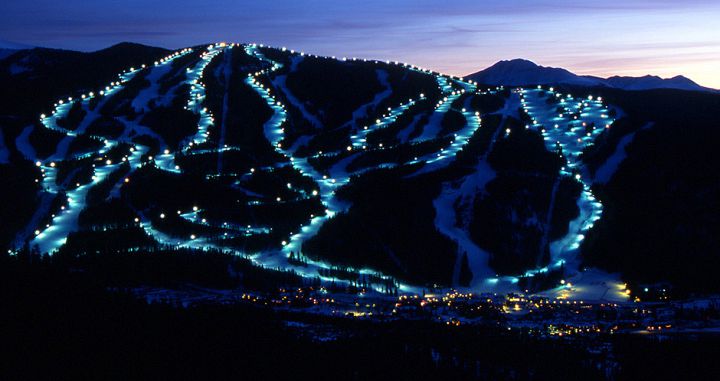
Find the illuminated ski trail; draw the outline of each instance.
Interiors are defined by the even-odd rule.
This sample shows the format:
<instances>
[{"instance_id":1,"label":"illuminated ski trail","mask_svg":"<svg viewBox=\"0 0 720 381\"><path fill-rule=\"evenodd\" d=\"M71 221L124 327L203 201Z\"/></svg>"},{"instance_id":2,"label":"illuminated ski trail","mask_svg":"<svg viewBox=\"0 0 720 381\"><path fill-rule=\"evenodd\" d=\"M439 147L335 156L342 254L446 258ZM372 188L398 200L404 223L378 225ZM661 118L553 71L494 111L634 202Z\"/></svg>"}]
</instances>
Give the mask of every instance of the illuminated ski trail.
<instances>
[{"instance_id":1,"label":"illuminated ski trail","mask_svg":"<svg viewBox=\"0 0 720 381\"><path fill-rule=\"evenodd\" d=\"M453 90L451 85L447 78L441 76L437 76L438 83L444 95L443 99L439 100L434 112L430 117L428 121L423 128L422 134L412 141L418 143L436 138L442 127L441 123L446 113L450 110L452 103L462 95L461 91Z\"/></svg>"},{"instance_id":2,"label":"illuminated ski trail","mask_svg":"<svg viewBox=\"0 0 720 381\"><path fill-rule=\"evenodd\" d=\"M208 64L221 52L225 49L233 48L223 43L219 43L208 46L205 52L201 53L200 60L194 67L186 69L186 78L185 83L190 86L189 98L186 108L191 111L199 115L199 120L196 133L192 136L182 141L180 151L187 152L194 148L194 146L207 142L209 135L208 128L214 124L214 119L212 115L203 104L206 94L206 90L202 80L203 73ZM157 155L154 160L157 167L165 171L176 173L180 173L181 169L175 162L175 156L174 147L165 147L162 153Z\"/></svg>"},{"instance_id":3,"label":"illuminated ski trail","mask_svg":"<svg viewBox=\"0 0 720 381\"><path fill-rule=\"evenodd\" d=\"M224 57L223 68L224 91L223 98L223 107L221 124L220 129L220 134L218 142L218 148L221 149L228 147L225 145L227 124L229 105L230 81L232 73L232 45L230 48L226 49ZM217 157L217 171L219 175L223 172L223 156L222 151L219 151Z\"/></svg>"},{"instance_id":4,"label":"illuminated ski trail","mask_svg":"<svg viewBox=\"0 0 720 381\"><path fill-rule=\"evenodd\" d=\"M206 238L193 236L188 239L174 238L154 229L143 215L140 224L147 233L159 242L176 247L186 247L206 250L212 248L248 257L257 265L269 268L292 269L302 276L343 283L348 281L320 276L319 269L332 269L332 264L307 259L307 265L301 266L290 264L287 257L291 251L299 252L303 242L316 234L322 224L337 213L347 210L348 205L335 198L335 190L349 182L350 174L346 169L351 160L342 161L331 168L329 177L319 173L303 158L294 158L290 150L284 149L281 145L284 133L282 125L286 118L284 107L254 78L269 72L266 70L249 76L246 82L264 98L273 111L273 116L265 125L265 135L279 152L286 156L293 167L315 180L319 188L313 197L319 197L326 209L323 216L311 216L308 223L282 243L282 249L248 256L236 250L223 247L209 241L222 239L222 237ZM38 245L42 252L54 252L66 241L68 232L77 229L77 217L84 207L86 193L122 164L109 162L95 167L93 181L68 192L69 204L45 230L38 230L32 242ZM202 105L205 95L205 88L201 81L205 67L224 49L232 48L222 43L209 46L195 67L187 70L187 81L191 86L188 109L201 115L197 133L185 141L181 149L189 154L211 152L223 152L224 148L214 149L210 148L194 149L208 140L208 128L213 122L212 116ZM419 158L413 162L425 162L424 171L434 170L449 164L454 156L480 126L480 117L464 109L463 113L468 121L467 126L456 134L450 146ZM266 234L270 228L256 227L230 226L226 223L207 222L201 218L198 209L191 212L181 213L181 217L196 224L221 228L243 234ZM432 114L440 122L451 105L464 91L474 90L472 84L455 80L464 89L453 91L441 100ZM41 120L46 128L61 131L70 137L78 133L59 128L54 121L68 112L71 104L59 101L51 117L42 116ZM44 170L43 183L51 194L63 190L55 183L56 169L50 160L37 163ZM156 166L176 173L179 169L174 165L174 156L169 150L155 158ZM141 165L140 159L148 148L134 143L132 153L123 159L129 162L133 169ZM123 73L120 81L101 91L99 95L111 95L139 69ZM595 219L595 214L586 215L581 213L575 228L571 223L571 231L587 229ZM253 44L245 48L249 54L271 63L270 72L279 69L279 64L264 57ZM389 123L413 105L413 100L394 109L383 118ZM419 140L437 138L439 123L426 126ZM366 133L364 129L353 137L351 150L361 152ZM371 269L354 269L360 274L373 275L389 281L390 277ZM103 154L124 140L105 140L105 145L95 154ZM419 292L421 288L397 283L401 292ZM558 252L576 250L573 245L581 235L575 235L575 242L571 242L568 250L566 242L558 248ZM121 184L112 187L109 197L118 197ZM588 201L594 202L588 186L582 193ZM439 82L445 81L448 89L452 88L445 76L435 75ZM548 269L537 269L524 275L528 276ZM372 287L382 293L381 285L376 283ZM568 174L575 169L583 171L568 164ZM508 277L511 283L515 283L518 278ZM93 97L92 93L82 100L87 101ZM489 283L497 283L499 279L494 277ZM591 272L585 272L585 277L591 277ZM544 132L547 141L551 135ZM60 155L66 149L60 146ZM378 168L392 165L381 164Z\"/></svg>"},{"instance_id":5,"label":"illuminated ski trail","mask_svg":"<svg viewBox=\"0 0 720 381\"><path fill-rule=\"evenodd\" d=\"M265 135L278 152L286 156L297 170L313 178L320 188L318 193L326 210L325 216L311 216L309 224L302 227L298 233L292 234L290 238L282 242L282 257L270 252L261 254L254 258L263 264L287 267L287 258L291 252L299 253L303 242L317 233L324 222L336 214L347 210L349 205L337 199L334 195L336 189L348 183L351 175L381 167L392 167L396 164L383 164L367 169L350 173L345 168L362 151L368 149L366 137L369 132L387 126L418 101L413 99L391 110L373 124L351 136L351 145L347 150L355 153L341 160L329 169L330 176L320 174L303 158L292 157L292 150L283 150L282 141L284 132L282 125L286 118L284 107L271 96L268 90L253 77L266 74L266 70L249 77L247 82L263 97L274 112L273 116L265 125ZM481 121L478 113L463 110L467 123L466 127L454 134L453 141L450 145L436 153L430 153L413 161L426 163L424 171L431 171L448 165L454 157L480 126ZM454 92L445 78L437 80L445 91L455 98L446 98L437 105L436 110L440 109L441 117L449 110L449 104L463 93L465 89ZM268 59L258 51L256 46L251 45L246 48L247 52L271 64L269 71L280 70L281 65ZM371 274L385 279L389 278L379 272L369 269L354 269L361 274ZM326 268L332 265L323 262L308 260L311 265ZM409 285L400 285L400 290L407 292L420 289ZM476 86L468 83L462 83L463 88L474 91ZM425 99L422 93L419 99Z\"/></svg>"},{"instance_id":6,"label":"illuminated ski trail","mask_svg":"<svg viewBox=\"0 0 720 381\"><path fill-rule=\"evenodd\" d=\"M329 264L307 258L308 266L292 266L288 261L291 252L300 253L302 242L316 234L323 223L338 213L345 210L349 206L334 197L335 190L349 181L349 176L337 179L322 175L318 172L308 163L306 158L294 158L291 152L284 150L281 142L285 133L282 126L287 117L285 109L256 78L256 77L281 68L280 64L267 58L257 50L257 46L250 45L246 47L247 53L271 64L270 69L249 75L246 81L267 103L273 110L273 115L264 125L265 135L276 150L287 158L295 169L301 173L309 176L315 181L319 188L317 195L326 209L324 215L320 216L311 215L309 223L301 227L299 232L292 234L288 239L281 242L282 248L278 251L270 251L254 255L252 259L268 267L278 267L287 268L291 267L303 276L312 277L320 276L318 269L322 268L326 269L331 268ZM384 279L390 279L375 271L367 269L355 269L359 274L371 274ZM328 278L327 280L338 280Z\"/></svg>"},{"instance_id":7,"label":"illuminated ski trail","mask_svg":"<svg viewBox=\"0 0 720 381\"><path fill-rule=\"evenodd\" d=\"M488 265L490 254L475 244L464 226L457 226L457 215L455 209L456 202L462 201L463 205L471 210L474 204L474 198L478 192L484 193L486 184L490 182L496 175L494 170L487 162L487 158L505 125L507 118L514 113L519 103L519 97L513 95L505 101L504 107L498 113L502 114L502 119L493 135L487 148L483 155L479 157L474 172L454 182L444 182L440 195L433 201L436 213L435 224L439 231L456 242L458 247L453 273L453 286L459 287L463 256L467 255L469 270L473 274L468 287L462 287L474 292L498 291L498 283L490 280L496 277L495 272ZM469 108L469 98L465 105ZM471 117L465 113L467 121ZM510 282L510 287L515 283ZM488 285L493 285L489 289Z\"/></svg>"},{"instance_id":8,"label":"illuminated ski trail","mask_svg":"<svg viewBox=\"0 0 720 381\"><path fill-rule=\"evenodd\" d=\"M51 216L51 222L44 226L36 229L29 243L31 247L37 247L40 253L54 254L66 241L69 234L77 230L79 213L86 207L85 202L88 192L103 181L127 161L132 170L139 168L141 157L149 148L139 145L135 145L128 141L123 142L131 144L130 154L124 156L120 162L114 163L109 160L93 164L93 173L91 182L70 190L66 189L70 180L70 175L63 184L57 184L57 161L72 161L96 155L102 156L118 145L121 141L88 135L104 142L103 147L96 151L67 158L67 152L71 141L77 136L83 135L92 118L99 116L94 111L87 114L76 131L65 130L57 125L57 120L66 116L74 102L80 102L85 110L89 110L88 104L93 99L99 96L104 98L96 105L96 109L119 90L141 70L146 70L146 65L139 68L132 68L118 75L119 80L112 82L97 93L82 94L79 99L68 98L55 103L51 115L41 114L40 121L45 128L61 132L66 135L59 143L54 154L44 160L38 160L35 165L41 169L44 193L40 205L31 220L31 224L36 224L49 212L50 204L61 191L66 193L66 203L58 213ZM176 52L156 63L155 66L166 64L191 50L186 49ZM113 186L108 197L118 197L121 183ZM27 237L21 236L15 242L19 247Z\"/></svg>"},{"instance_id":9,"label":"illuminated ski trail","mask_svg":"<svg viewBox=\"0 0 720 381\"><path fill-rule=\"evenodd\" d=\"M352 120L345 124L357 129L357 120L368 116L368 112L376 108L381 102L392 94L392 89L390 84L388 81L389 75L386 70L378 69L375 70L378 81L384 90L376 94L370 102L361 106L352 113Z\"/></svg>"},{"instance_id":10,"label":"illuminated ski trail","mask_svg":"<svg viewBox=\"0 0 720 381\"><path fill-rule=\"evenodd\" d=\"M412 99L396 108L388 110L388 113L383 117L375 120L375 123L364 127L350 137L352 146L352 149L368 149L367 139L367 135L372 132L380 129L385 128L397 120L397 118L408 110L420 100L426 99L424 94L420 94L418 100ZM381 146L377 148L383 148Z\"/></svg>"},{"instance_id":11,"label":"illuminated ski trail","mask_svg":"<svg viewBox=\"0 0 720 381\"><path fill-rule=\"evenodd\" d=\"M560 176L571 176L583 186L577 202L580 214L569 223L568 233L561 238L550 243L550 269L564 266L567 279L571 281L572 287L562 287L547 292L574 294L578 295L601 294L609 300L626 300L624 289L617 275L607 274L595 269L585 274L581 271L580 246L587 232L602 215L602 205L594 196L591 189L592 181L580 158L583 149L592 143L605 129L609 129L614 121L609 116L609 111L600 98L589 96L585 99L577 98L555 92L553 88L546 89L540 88L520 90L523 107L532 120L526 127L538 129L542 133L547 149L552 152L561 152L567 163L561 170ZM549 105L546 100L549 96L555 98L557 103ZM563 109L558 113L558 107Z\"/></svg>"}]
</instances>

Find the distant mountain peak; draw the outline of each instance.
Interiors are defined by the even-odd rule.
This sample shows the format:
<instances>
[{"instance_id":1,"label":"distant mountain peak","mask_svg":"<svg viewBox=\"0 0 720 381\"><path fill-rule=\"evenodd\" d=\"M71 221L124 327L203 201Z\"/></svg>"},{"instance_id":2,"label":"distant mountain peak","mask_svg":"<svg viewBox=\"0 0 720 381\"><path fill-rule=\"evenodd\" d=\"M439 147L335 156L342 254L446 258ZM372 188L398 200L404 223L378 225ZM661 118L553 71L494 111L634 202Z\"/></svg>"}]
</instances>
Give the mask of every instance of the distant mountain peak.
<instances>
[{"instance_id":1,"label":"distant mountain peak","mask_svg":"<svg viewBox=\"0 0 720 381\"><path fill-rule=\"evenodd\" d=\"M499 85L501 84L514 86L525 85L562 83L590 86L599 85L595 79L578 76L562 68L547 67L541 66L527 59L516 58L511 60L503 60L498 62L486 69L468 76L470 78L478 82L493 85Z\"/></svg>"},{"instance_id":2,"label":"distant mountain peak","mask_svg":"<svg viewBox=\"0 0 720 381\"><path fill-rule=\"evenodd\" d=\"M677 75L671 78L664 78L654 75L646 75L638 77L620 76L613 76L606 79L592 76L580 76L562 68L548 67L539 65L528 59L516 58L508 60L502 60L485 69L467 76L468 78L483 84L492 85L524 86L531 85L566 84L584 86L603 86L628 90L644 90L665 88L698 91L707 91L716 92L717 90L704 87L699 85L685 76Z\"/></svg>"},{"instance_id":3,"label":"distant mountain peak","mask_svg":"<svg viewBox=\"0 0 720 381\"><path fill-rule=\"evenodd\" d=\"M516 67L526 67L530 68L539 67L539 65L538 65L532 61L526 59L520 58L514 58L516 59L504 60L499 61L493 66L500 65L512 65Z\"/></svg>"}]
</instances>

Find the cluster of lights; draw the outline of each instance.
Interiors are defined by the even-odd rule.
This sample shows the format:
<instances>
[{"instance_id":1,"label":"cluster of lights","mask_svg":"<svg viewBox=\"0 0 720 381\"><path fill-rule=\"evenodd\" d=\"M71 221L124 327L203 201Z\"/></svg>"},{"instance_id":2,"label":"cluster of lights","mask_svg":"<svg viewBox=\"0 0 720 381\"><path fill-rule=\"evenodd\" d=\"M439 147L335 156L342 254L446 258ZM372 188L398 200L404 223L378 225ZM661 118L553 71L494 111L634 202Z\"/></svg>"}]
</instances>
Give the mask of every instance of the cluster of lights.
<instances>
[{"instance_id":1,"label":"cluster of lights","mask_svg":"<svg viewBox=\"0 0 720 381\"><path fill-rule=\"evenodd\" d=\"M557 92L551 87L545 91L541 85L534 89L518 89L524 112L530 116L533 128L537 128L543 136L548 150L556 152L566 161L566 165L561 168L561 175L571 176L583 186L579 205L587 210L585 218L574 229L571 223L571 230L564 239L572 241L556 256L564 256L577 251L586 233L600 217L602 212L602 205L594 196L590 187L590 179L586 179L582 174L582 166L579 160L579 156L583 149L592 144L594 139L605 129L610 128L612 121L604 123L604 128L595 128L594 124L590 124L588 120L599 114L598 122L603 119L607 119L608 111L607 106L602 105L602 97L589 96L585 99L577 99L569 94L564 95ZM565 112L553 113L554 104L548 105L540 96L540 92L546 92L548 96L557 99L563 110L571 110ZM565 296L572 288L572 284L563 280L561 284ZM565 264L566 260L560 259L556 264ZM566 124L568 129L560 128ZM525 125L528 130L532 125ZM509 129L506 134L510 133Z\"/></svg>"},{"instance_id":2,"label":"cluster of lights","mask_svg":"<svg viewBox=\"0 0 720 381\"><path fill-rule=\"evenodd\" d=\"M326 175L320 176L311 169L306 160L296 159L287 151L283 150L281 141L285 130L281 127L287 116L284 105L274 99L269 89L257 80L258 77L280 68L280 64L273 62L266 58L255 48L259 45L246 45L247 54L254 55L261 59L272 63L272 67L249 75L248 82L267 100L269 104L280 116L276 133L271 140L277 151L286 156L294 167L302 173L311 175L321 185L320 190L312 190L312 197L320 196L327 209L325 219L335 214L336 210L330 206L329 201L333 193L332 189L347 183L348 179L342 179L330 178ZM224 48L238 45L221 43L209 46L207 51L201 55L202 61L193 71L198 79L190 80L191 84L190 98L187 107L193 110L201 115L197 134L187 145L186 149L191 149L194 144L204 143L210 135L207 129L214 121L212 114L205 108L200 106L205 96L204 84L199 80L206 65ZM394 112L390 110L370 128L366 127L357 134L352 136L352 145L347 147L348 152L358 148L366 149L366 135L374 129L389 125L402 112L417 101L410 98L409 102L399 105L403 110ZM455 134L451 147L444 148L434 156L441 159L451 157L453 153L462 148L470 134L461 141L461 137ZM436 104L436 111L443 107L448 107L467 90L452 90L448 93L444 90L445 96ZM98 94L103 95L111 93L130 78L121 75L121 79L113 82ZM55 109L51 114L56 118L61 108L65 110L69 109L69 103L73 102L73 98L67 98L67 105L65 100L59 100L55 105ZM184 49L156 62L155 65L161 65L183 54L189 53L192 49ZM296 242L299 236L291 234L290 238L280 242L284 250ZM393 62L398 65L427 73L434 73L429 70L406 64ZM576 105L581 109L587 107L593 102L594 98L590 97ZM475 116L479 126L480 116L463 109L463 113L469 119ZM57 126L48 126L48 117L43 113L40 118L48 128L57 128ZM91 92L80 96L83 101L93 98L95 94ZM318 224L321 218L312 215L310 225ZM437 72L438 81L445 78L460 80ZM45 177L46 168L41 161L35 164L42 168L43 177ZM580 174L575 173L576 180L584 182ZM123 74L133 74L137 71L132 68ZM431 161L429 156L416 161ZM111 160L107 159L105 164L109 166L113 164ZM533 120L533 126L541 125L537 120ZM582 141L593 136L586 136L578 138ZM473 86L478 85L471 81L464 83ZM123 156L122 162L129 160L129 156ZM607 113L602 113L601 118L607 119ZM55 169L55 163L51 162L48 166ZM523 96L523 106L527 108L527 103ZM169 150L165 150L163 155L170 155ZM567 99L558 96L565 104ZM194 241L197 237L193 234L190 239ZM292 189L292 185L287 183L288 189ZM193 213L198 213L197 209L193 207ZM422 93L418 99L425 99ZM281 202L281 198L277 196L276 201ZM609 128L610 123L606 123L605 128ZM386 148L380 144L378 148L382 149ZM165 214L161 214L160 219L165 218ZM206 220L202 219L201 223L206 224ZM385 64L394 64L386 60ZM125 182L129 182L129 178L124 178ZM36 231L36 235L40 235L40 231ZM300 52L301 57L306 53ZM254 167L250 172L255 173ZM556 122L555 129L559 128ZM357 57L350 60L356 61ZM543 134L548 133L543 129ZM452 147L458 147L455 151ZM596 99L600 102L601 98Z\"/></svg>"},{"instance_id":3,"label":"cluster of lights","mask_svg":"<svg viewBox=\"0 0 720 381\"><path fill-rule=\"evenodd\" d=\"M75 183L76 188L68 192L68 204L61 206L60 215L52 214L52 224L46 224L44 230L37 229L34 231L35 243L41 247L41 251L52 253L65 243L67 235L72 230L79 213L84 206L82 203L89 188L100 183L113 171L118 167L120 163L113 164L112 160L103 156L113 147L117 145L119 141L110 141L101 137L87 134L94 139L103 141L104 146L95 153L101 156L97 159L103 161L106 167L99 167L92 163L93 170L92 183L84 186L79 183ZM83 131L70 131L58 126L56 120L65 117L74 103L79 102L85 103L96 97L96 92L91 91L80 95L79 99L71 97L61 99L54 103L54 107L50 115L40 114L40 120L45 128L61 132L73 138ZM45 189L53 193L58 193L61 189L56 183L57 162L47 158L47 164L39 160L34 164L41 169L42 181ZM97 93L100 96L107 96L114 93L139 72L147 68L144 64L138 68L132 67L118 74L118 79L111 82ZM121 156L121 163L130 162L136 163L133 169L138 166L140 156L147 151L147 147L137 148L133 146L130 150L130 155ZM160 60L155 65L165 64L178 57L188 53L193 50L188 48L174 53ZM72 158L66 160L75 160L91 156L93 152ZM129 177L124 177L120 182L129 183ZM34 181L39 183L41 178Z\"/></svg>"}]
</instances>

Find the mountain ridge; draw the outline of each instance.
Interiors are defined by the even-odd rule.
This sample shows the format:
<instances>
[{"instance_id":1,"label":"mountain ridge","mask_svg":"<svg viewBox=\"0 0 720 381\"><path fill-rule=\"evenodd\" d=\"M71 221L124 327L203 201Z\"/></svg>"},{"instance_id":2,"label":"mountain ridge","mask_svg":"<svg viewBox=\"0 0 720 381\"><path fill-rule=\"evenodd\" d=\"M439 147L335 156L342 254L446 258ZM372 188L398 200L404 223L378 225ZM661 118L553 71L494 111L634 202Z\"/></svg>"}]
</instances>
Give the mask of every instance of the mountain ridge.
<instances>
[{"instance_id":1,"label":"mountain ridge","mask_svg":"<svg viewBox=\"0 0 720 381\"><path fill-rule=\"evenodd\" d=\"M656 89L675 89L693 91L718 92L718 90L702 86L681 74L670 78L663 78L653 75L647 75L638 77L626 76L612 76L607 78L585 75L578 75L566 69L539 65L527 59L516 58L509 60L501 60L487 68L464 77L480 83L491 85L506 85L513 86L536 85L566 84L591 87L598 86L632 91Z\"/></svg>"}]
</instances>

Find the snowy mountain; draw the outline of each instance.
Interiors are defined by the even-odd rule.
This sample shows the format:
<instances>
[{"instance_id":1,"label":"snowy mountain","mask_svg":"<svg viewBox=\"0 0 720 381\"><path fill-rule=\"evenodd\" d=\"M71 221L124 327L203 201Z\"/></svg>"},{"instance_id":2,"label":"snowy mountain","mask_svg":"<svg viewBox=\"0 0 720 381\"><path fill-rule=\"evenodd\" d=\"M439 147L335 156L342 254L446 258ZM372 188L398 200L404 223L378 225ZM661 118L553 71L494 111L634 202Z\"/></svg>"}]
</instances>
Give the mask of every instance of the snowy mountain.
<instances>
[{"instance_id":1,"label":"snowy mountain","mask_svg":"<svg viewBox=\"0 0 720 381\"><path fill-rule=\"evenodd\" d=\"M716 92L717 90L704 87L683 76L678 76L664 79L657 76L648 75L640 77L630 77L614 76L606 79L593 76L583 76L577 75L565 69L541 66L531 61L522 59L500 61L485 69L467 76L466 78L488 85L506 85L510 86L563 84L592 87L597 86L602 86L632 91L656 89L674 89L696 91L707 91Z\"/></svg>"},{"instance_id":2,"label":"snowy mountain","mask_svg":"<svg viewBox=\"0 0 720 381\"><path fill-rule=\"evenodd\" d=\"M720 96L706 92L618 90L646 86L630 80L581 77L562 69L541 67L524 60L503 61L473 76L477 81L517 85L563 83L584 86L573 95L535 86L511 90L485 90L472 83L408 64L358 59L338 59L251 44L217 43L172 51L125 43L92 53L37 48L22 51L0 62L0 176L13 186L0 187L2 199L13 201L0 205L0 248L13 252L27 250L74 258L88 252L101 257L107 253L176 251L233 253L257 266L310 282L324 280L390 292L401 289L419 291L433 284L483 291L548 290L564 278L579 286L585 297L618 298L619 273L628 280L671 280L689 287L719 288L711 265L703 275L697 266L720 246L717 219L707 206L719 199L717 181L706 168L720 167L713 143L718 140L708 110L717 110ZM684 242L695 242L696 252L683 251L683 262L672 271L645 263L674 260ZM671 83L689 86L681 77ZM584 269L595 265L591 277ZM663 233L671 225L675 234Z\"/></svg>"},{"instance_id":3,"label":"snowy mountain","mask_svg":"<svg viewBox=\"0 0 720 381\"><path fill-rule=\"evenodd\" d=\"M483 70L467 76L467 78L483 84L494 85L523 86L521 85L569 84L587 86L593 86L602 85L601 81L596 79L578 76L562 68L557 68L540 66L528 60L522 59L513 59L500 61L493 65Z\"/></svg>"}]
</instances>

